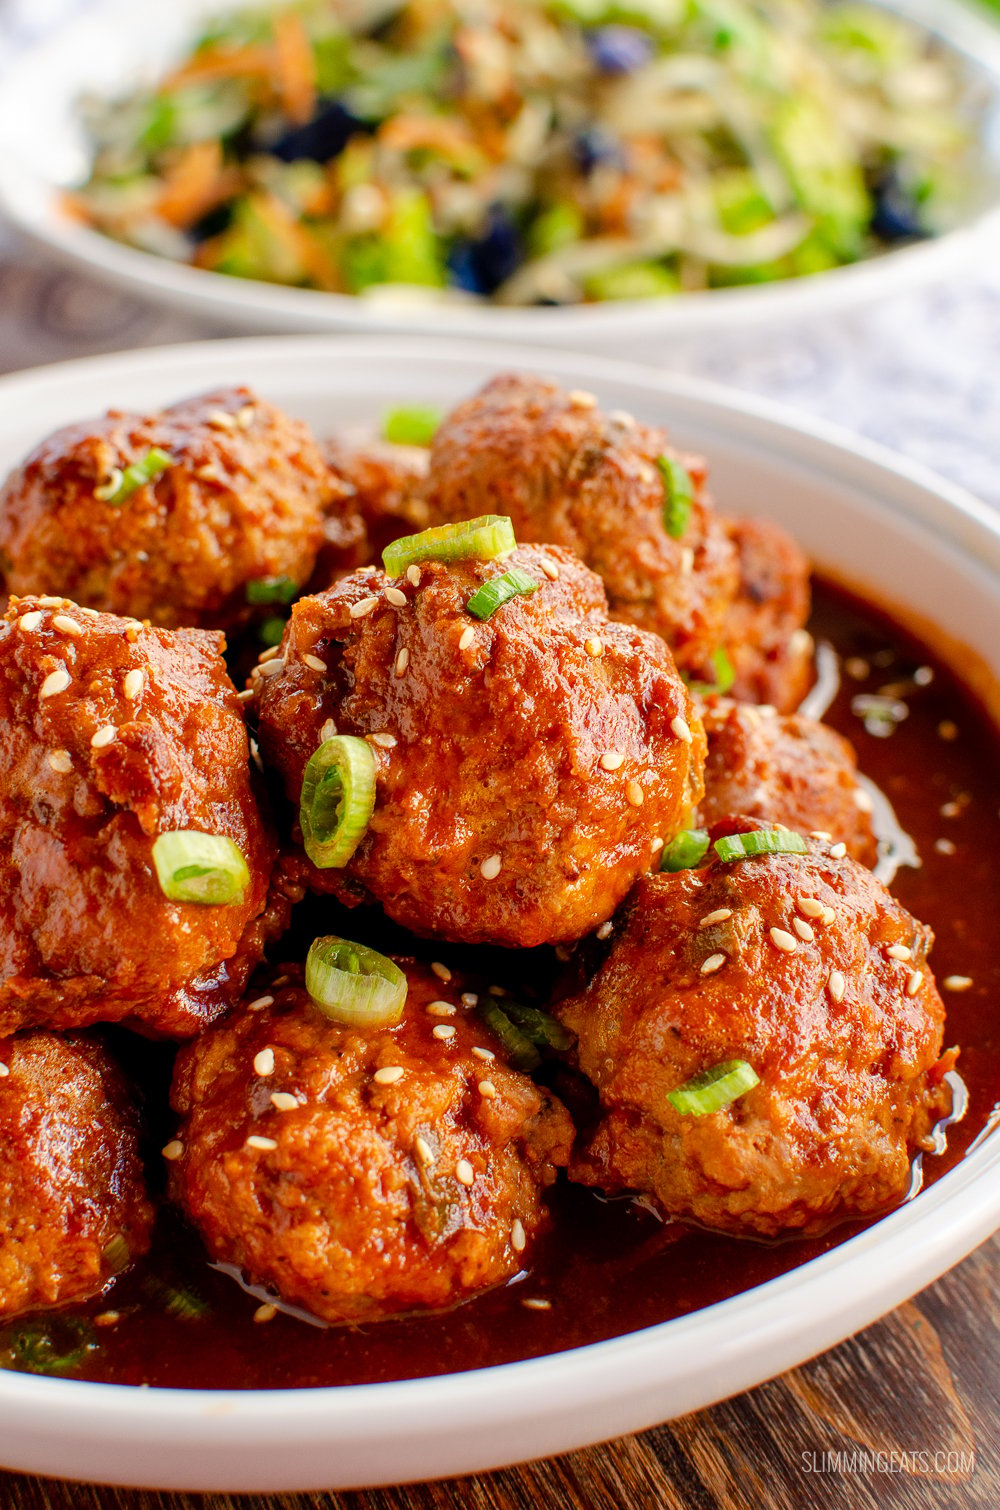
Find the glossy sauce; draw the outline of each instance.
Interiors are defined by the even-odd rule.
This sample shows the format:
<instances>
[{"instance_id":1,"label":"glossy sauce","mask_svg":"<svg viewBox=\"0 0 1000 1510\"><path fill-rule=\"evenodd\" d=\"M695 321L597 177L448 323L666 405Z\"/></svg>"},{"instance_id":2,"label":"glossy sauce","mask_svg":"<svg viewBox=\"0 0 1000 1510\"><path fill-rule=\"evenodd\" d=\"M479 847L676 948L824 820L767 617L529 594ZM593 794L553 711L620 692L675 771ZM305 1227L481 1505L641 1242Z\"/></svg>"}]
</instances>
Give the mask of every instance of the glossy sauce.
<instances>
[{"instance_id":1,"label":"glossy sauce","mask_svg":"<svg viewBox=\"0 0 1000 1510\"><path fill-rule=\"evenodd\" d=\"M174 1214L164 1209L152 1256L77 1316L119 1318L95 1329L98 1345L74 1376L123 1383L183 1387L295 1387L383 1381L466 1370L565 1349L643 1328L729 1297L799 1265L850 1237L863 1223L845 1224L819 1239L754 1243L664 1223L629 1200L605 1201L562 1180L551 1199L554 1223L530 1275L449 1313L357 1329L323 1329L280 1314L263 1325L252 1320L259 1300L243 1293L233 1280L208 1268L201 1245ZM871 673L861 681L846 673L826 720L854 741L861 769L886 793L923 859L921 869L901 869L891 888L902 903L937 933L931 962L940 986L949 975L973 977L971 989L942 991L948 1012L946 1044L961 1044L959 1069L970 1094L965 1120L949 1130L947 1154L922 1161L925 1184L937 1178L962 1157L1000 1099L1000 866L996 865L1000 737L976 703L926 649L872 610L819 583L811 628L818 639L832 642L845 663L864 659ZM115 1043L146 1088L151 1127L150 1160L174 1129L165 1107L171 1051L116 1034ZM506 956L497 951L442 951L441 946L419 945L427 957L474 961L494 979L542 985L555 969L549 950ZM888 738L869 733L851 707L852 698L886 688L910 710ZM302 903L289 949L336 925L331 903ZM206 1314L184 1318L164 1310L164 1284L191 1290L207 1304ZM363 931L382 948L412 952L414 942L370 919ZM338 930L362 937L360 912ZM928 686L912 683L917 667L934 669ZM525 1301L549 1302L549 1309L525 1305Z\"/></svg>"}]
</instances>

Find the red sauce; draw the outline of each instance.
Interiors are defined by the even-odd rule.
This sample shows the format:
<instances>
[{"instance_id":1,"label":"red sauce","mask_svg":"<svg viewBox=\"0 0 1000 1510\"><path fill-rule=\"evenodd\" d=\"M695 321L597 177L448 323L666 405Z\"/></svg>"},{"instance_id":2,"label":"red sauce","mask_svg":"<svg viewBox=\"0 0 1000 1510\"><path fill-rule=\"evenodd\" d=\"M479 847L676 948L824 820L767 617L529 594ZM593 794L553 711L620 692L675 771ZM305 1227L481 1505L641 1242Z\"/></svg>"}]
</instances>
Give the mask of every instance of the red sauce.
<instances>
[{"instance_id":1,"label":"red sauce","mask_svg":"<svg viewBox=\"0 0 1000 1510\"><path fill-rule=\"evenodd\" d=\"M662 1222L627 1200L606 1201L563 1181L552 1198L553 1229L529 1276L447 1314L356 1329L319 1329L282 1315L263 1325L252 1320L257 1303L228 1278L210 1270L197 1239L166 1209L152 1256L79 1315L119 1314L116 1324L97 1327L98 1345L75 1376L120 1383L183 1387L295 1387L373 1382L461 1371L557 1351L632 1331L696 1310L768 1280L830 1249L858 1231L860 1224L844 1224L821 1238L768 1244L727 1238ZM847 674L826 720L854 741L862 769L884 790L919 849L923 868L901 870L892 886L902 903L937 932L932 962L939 983L951 975L973 977L970 990L943 992L948 1010L947 1042L961 1045L960 1070L970 1093L965 1121L950 1130L946 1155L924 1160L924 1183L938 1178L961 1158L1000 1099L1000 961L994 920L1000 917L1000 877L994 835L1000 822L995 772L1000 768L1000 736L974 699L926 648L870 607L818 583L812 625L817 638L831 641L844 660L864 659L871 673L862 681ZM851 697L910 680L917 667L933 668L931 683L907 691L908 716L887 739L873 736L851 710ZM165 1100L170 1051L132 1041L128 1047L153 1107ZM185 1319L164 1311L162 1283L192 1289L207 1305L206 1315ZM526 957L503 956L506 972L540 969L537 951ZM173 1130L165 1117L152 1131L161 1143ZM548 1300L551 1309L528 1308L524 1300ZM942 838L954 851L934 847Z\"/></svg>"}]
</instances>

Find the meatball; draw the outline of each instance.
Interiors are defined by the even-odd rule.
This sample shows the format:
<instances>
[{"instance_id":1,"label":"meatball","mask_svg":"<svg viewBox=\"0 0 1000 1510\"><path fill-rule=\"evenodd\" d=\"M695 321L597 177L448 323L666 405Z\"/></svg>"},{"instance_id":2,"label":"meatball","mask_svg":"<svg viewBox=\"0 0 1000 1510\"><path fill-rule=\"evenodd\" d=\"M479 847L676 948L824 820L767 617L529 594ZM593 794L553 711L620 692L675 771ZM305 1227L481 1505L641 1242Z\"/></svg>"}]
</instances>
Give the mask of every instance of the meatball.
<instances>
[{"instance_id":1,"label":"meatball","mask_svg":"<svg viewBox=\"0 0 1000 1510\"><path fill-rule=\"evenodd\" d=\"M181 1116L179 1157L171 1165L172 1193L198 1228L213 1259L237 1265L249 1278L332 1323L367 1322L412 1311L449 1307L516 1275L527 1263L533 1241L547 1219L540 1195L568 1160L574 1131L566 1110L552 1095L506 1064L502 1049L471 1009L461 1007L454 981L447 987L428 970L409 964L406 1014L398 1027L359 1031L328 1021L298 984L273 990L273 1006L235 1015L197 1040L178 1057L172 1102Z\"/></svg>"},{"instance_id":2,"label":"meatball","mask_svg":"<svg viewBox=\"0 0 1000 1510\"><path fill-rule=\"evenodd\" d=\"M701 796L704 736L696 711L663 641L633 627L609 622L601 581L564 550L520 545L502 561L425 562L394 582L378 572L353 574L328 591L296 603L278 656L257 674L260 751L281 772L289 798L298 803L305 764L332 730L368 739L377 762L376 805L367 832L345 869L306 868L306 883L350 902L375 898L392 918L414 931L463 941L525 946L576 940L609 917L664 838L682 826ZM503 604L483 623L467 611L467 603L482 583L518 567L539 583L536 591Z\"/></svg>"},{"instance_id":3,"label":"meatball","mask_svg":"<svg viewBox=\"0 0 1000 1510\"><path fill-rule=\"evenodd\" d=\"M102 419L68 426L41 442L0 491L0 579L11 594L56 593L101 610L145 618L163 626L236 627L248 617L247 586L261 580L285 578L300 586L308 580L323 536L322 509L331 486L322 455L306 427L240 387L189 399L150 417L112 411ZM122 498L109 490L128 488L136 476L125 469L146 462L154 450L166 454L163 469Z\"/></svg>"},{"instance_id":4,"label":"meatball","mask_svg":"<svg viewBox=\"0 0 1000 1510\"><path fill-rule=\"evenodd\" d=\"M336 438L326 443L325 452L332 479L332 494L326 510L323 545L318 558L313 580L318 589L326 588L341 573L380 561L383 547L401 536L421 530L429 524L429 511L419 492L428 470L427 448L370 440L359 446Z\"/></svg>"},{"instance_id":5,"label":"meatball","mask_svg":"<svg viewBox=\"0 0 1000 1510\"><path fill-rule=\"evenodd\" d=\"M35 1030L0 1042L0 1136L5 1152L0 1183L0 1315L10 1316L34 1309L82 1301L99 1294L129 1261L147 1250L153 1213L145 1192L136 1118L122 1077L102 1044L78 1034L65 1037Z\"/></svg>"},{"instance_id":6,"label":"meatball","mask_svg":"<svg viewBox=\"0 0 1000 1510\"><path fill-rule=\"evenodd\" d=\"M714 696L703 703L702 715L708 743L704 796L699 819L706 828L736 814L771 825L778 824L806 833L820 830L847 844L848 851L864 865L873 866L878 856L871 818L872 800L857 779L857 758L850 742L820 722L798 714L781 717L770 707L758 708Z\"/></svg>"},{"instance_id":7,"label":"meatball","mask_svg":"<svg viewBox=\"0 0 1000 1510\"><path fill-rule=\"evenodd\" d=\"M248 741L240 704L221 659L222 635L206 631L153 629L53 598L26 598L11 604L0 631L0 1034L25 1026L68 1027L132 1017L162 1033L181 1036L195 1031L238 997L272 923L278 925L281 898L265 913L276 846L250 786ZM229 837L241 851L250 873L243 895L223 906L169 900L159 886L152 860L153 841L164 831L193 830Z\"/></svg>"},{"instance_id":8,"label":"meatball","mask_svg":"<svg viewBox=\"0 0 1000 1510\"><path fill-rule=\"evenodd\" d=\"M727 529L739 555L739 587L727 610L722 635L735 675L731 695L744 701L774 705L782 713L797 709L808 689L812 675L812 638L804 628L810 611L809 563L797 544L779 527L765 520L750 518L727 522Z\"/></svg>"},{"instance_id":9,"label":"meatball","mask_svg":"<svg viewBox=\"0 0 1000 1510\"><path fill-rule=\"evenodd\" d=\"M954 1055L941 1057L944 1009L926 959L933 937L864 868L835 848L812 841L807 855L779 854L645 878L637 884L616 928L610 952L587 987L564 1002L558 1015L578 1036L579 1066L599 1090L601 1118L576 1160L570 1177L607 1191L636 1190L651 1195L667 1215L736 1233L770 1236L789 1230L816 1232L838 1219L876 1214L904 1197L909 1182L911 1153L950 1106L950 1088L942 1078ZM679 1113L667 1095L692 1077L730 1060L745 1060L760 1082L721 1109L702 1116Z\"/></svg>"},{"instance_id":10,"label":"meatball","mask_svg":"<svg viewBox=\"0 0 1000 1510\"><path fill-rule=\"evenodd\" d=\"M507 375L495 379L446 418L434 439L426 496L432 515L441 520L455 521L486 513L510 515L519 540L551 543L573 551L604 580L612 616L662 635L673 649L678 665L699 676L711 676L712 654L722 643L724 615L738 587L737 551L705 495L705 464L692 457L681 458L692 479L694 498L681 538L673 538L664 523L665 486L656 459L674 456L663 432L642 426L624 412L604 416L589 393L566 392L541 378Z\"/></svg>"}]
</instances>

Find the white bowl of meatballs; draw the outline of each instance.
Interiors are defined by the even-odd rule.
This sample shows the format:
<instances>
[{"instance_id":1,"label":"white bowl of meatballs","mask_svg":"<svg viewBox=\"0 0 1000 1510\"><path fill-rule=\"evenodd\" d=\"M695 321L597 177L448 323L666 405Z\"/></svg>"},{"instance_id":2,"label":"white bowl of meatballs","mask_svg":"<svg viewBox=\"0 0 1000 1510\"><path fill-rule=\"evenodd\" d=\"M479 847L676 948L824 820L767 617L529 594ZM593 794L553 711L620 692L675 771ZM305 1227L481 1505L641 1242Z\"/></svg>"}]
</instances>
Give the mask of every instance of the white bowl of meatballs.
<instances>
[{"instance_id":1,"label":"white bowl of meatballs","mask_svg":"<svg viewBox=\"0 0 1000 1510\"><path fill-rule=\"evenodd\" d=\"M535 353L307 338L180 347L72 364L0 382L0 574L7 604L0 626L0 1128L12 1152L0 1182L0 1462L10 1468L150 1487L268 1491L346 1487L464 1473L572 1448L685 1413L767 1378L855 1331L943 1272L1000 1223L992 1110L1000 1094L988 1023L999 963L988 930L968 928L1000 907L993 848L1000 531L976 501L907 463L750 399L620 364Z\"/></svg>"}]
</instances>

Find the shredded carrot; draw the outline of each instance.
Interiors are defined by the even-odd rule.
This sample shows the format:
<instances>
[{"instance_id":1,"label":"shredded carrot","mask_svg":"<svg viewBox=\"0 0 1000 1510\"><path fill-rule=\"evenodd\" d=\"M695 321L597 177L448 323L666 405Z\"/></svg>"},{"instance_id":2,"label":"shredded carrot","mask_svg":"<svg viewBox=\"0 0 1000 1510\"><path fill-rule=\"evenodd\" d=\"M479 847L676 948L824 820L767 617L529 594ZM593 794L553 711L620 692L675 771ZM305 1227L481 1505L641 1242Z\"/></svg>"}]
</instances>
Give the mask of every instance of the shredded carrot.
<instances>
[{"instance_id":1,"label":"shredded carrot","mask_svg":"<svg viewBox=\"0 0 1000 1510\"><path fill-rule=\"evenodd\" d=\"M155 206L157 215L169 224L182 229L192 224L234 192L240 182L238 172L224 170L221 143L216 139L189 144L165 172L163 187Z\"/></svg>"},{"instance_id":2,"label":"shredded carrot","mask_svg":"<svg viewBox=\"0 0 1000 1510\"><path fill-rule=\"evenodd\" d=\"M283 201L273 194L262 193L254 196L257 212L277 241L283 245L291 261L298 264L307 278L321 288L334 289L343 287L335 261L306 225L299 221Z\"/></svg>"},{"instance_id":3,"label":"shredded carrot","mask_svg":"<svg viewBox=\"0 0 1000 1510\"><path fill-rule=\"evenodd\" d=\"M291 10L280 10L273 21L274 45L274 58L277 92L286 113L295 124L304 125L311 119L315 111L316 95L316 78L313 51L301 16Z\"/></svg>"},{"instance_id":4,"label":"shredded carrot","mask_svg":"<svg viewBox=\"0 0 1000 1510\"><path fill-rule=\"evenodd\" d=\"M208 49L196 55L164 79L158 86L158 93L167 93L185 85L235 77L270 77L274 63L270 49L262 46L248 45L237 48L220 47Z\"/></svg>"}]
</instances>

